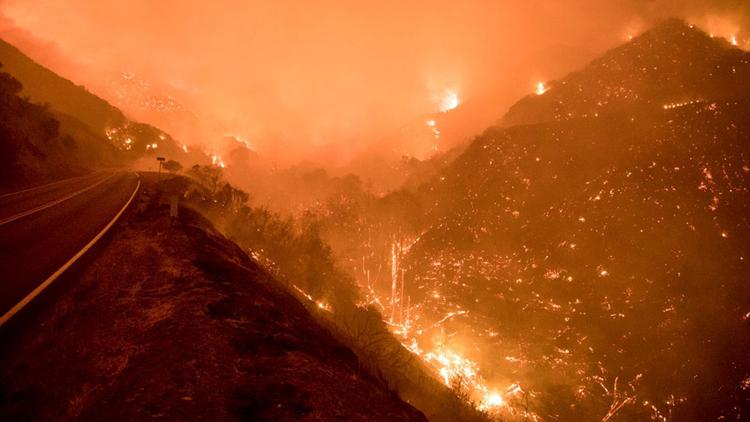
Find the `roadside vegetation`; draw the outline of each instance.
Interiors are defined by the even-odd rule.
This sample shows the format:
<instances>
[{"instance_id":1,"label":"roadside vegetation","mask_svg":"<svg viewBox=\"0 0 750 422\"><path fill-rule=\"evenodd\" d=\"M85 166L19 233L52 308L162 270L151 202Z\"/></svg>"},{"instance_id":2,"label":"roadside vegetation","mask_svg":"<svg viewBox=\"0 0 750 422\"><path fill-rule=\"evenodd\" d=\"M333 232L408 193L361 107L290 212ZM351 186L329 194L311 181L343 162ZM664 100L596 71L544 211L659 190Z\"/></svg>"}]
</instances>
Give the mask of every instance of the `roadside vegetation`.
<instances>
[{"instance_id":1,"label":"roadside vegetation","mask_svg":"<svg viewBox=\"0 0 750 422\"><path fill-rule=\"evenodd\" d=\"M161 192L164 197L180 197L184 204L204 214L228 237L234 241L274 276L310 310L312 314L340 340L355 352L362 370L375 376L383 387L420 409L431 421L486 420L486 416L461 400L460 393L445 386L432 376L427 368L390 333L378 309L364 303L353 279L339 267L331 249L323 239L315 219L285 217L262 207L250 207L248 194L232 186L223 180L221 169L207 166L195 166L186 172L187 177L172 177L162 181Z\"/></svg>"}]
</instances>

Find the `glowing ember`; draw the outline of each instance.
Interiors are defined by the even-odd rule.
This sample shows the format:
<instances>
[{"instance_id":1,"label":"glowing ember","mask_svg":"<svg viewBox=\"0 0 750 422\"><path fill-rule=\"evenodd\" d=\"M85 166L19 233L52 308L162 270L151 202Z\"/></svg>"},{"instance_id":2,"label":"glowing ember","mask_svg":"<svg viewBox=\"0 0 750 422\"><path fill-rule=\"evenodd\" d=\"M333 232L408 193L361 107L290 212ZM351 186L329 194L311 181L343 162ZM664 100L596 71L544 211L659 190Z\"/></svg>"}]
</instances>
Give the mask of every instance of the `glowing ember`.
<instances>
[{"instance_id":1,"label":"glowing ember","mask_svg":"<svg viewBox=\"0 0 750 422\"><path fill-rule=\"evenodd\" d=\"M543 95L548 89L543 82L539 82L537 83L536 94L539 95Z\"/></svg>"},{"instance_id":2,"label":"glowing ember","mask_svg":"<svg viewBox=\"0 0 750 422\"><path fill-rule=\"evenodd\" d=\"M438 143L440 139L441 132L440 131L437 127L437 123L434 119L430 119L426 121L426 125L429 127L432 132L435 139L435 143L433 146L433 151L437 151L439 147Z\"/></svg>"},{"instance_id":3,"label":"glowing ember","mask_svg":"<svg viewBox=\"0 0 750 422\"><path fill-rule=\"evenodd\" d=\"M663 105L663 109L668 110L682 107L694 104L700 103L701 101L702 100L694 99L696 100L692 100L681 102L671 103Z\"/></svg>"}]
</instances>

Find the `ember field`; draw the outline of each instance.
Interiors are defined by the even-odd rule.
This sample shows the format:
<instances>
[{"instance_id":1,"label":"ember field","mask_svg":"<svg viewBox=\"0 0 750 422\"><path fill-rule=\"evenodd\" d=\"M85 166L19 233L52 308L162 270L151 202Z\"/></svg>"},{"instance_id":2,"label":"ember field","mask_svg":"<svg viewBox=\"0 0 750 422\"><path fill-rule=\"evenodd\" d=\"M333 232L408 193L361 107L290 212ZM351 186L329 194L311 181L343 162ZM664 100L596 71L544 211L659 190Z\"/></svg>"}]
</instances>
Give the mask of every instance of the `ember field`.
<instances>
[{"instance_id":1,"label":"ember field","mask_svg":"<svg viewBox=\"0 0 750 422\"><path fill-rule=\"evenodd\" d=\"M480 408L509 419L570 420L674 420L743 419L750 399L750 366L748 362L750 297L745 289L750 255L750 99L747 82L750 69L748 54L679 21L669 21L563 79L547 84L544 92L521 100L498 125L479 136L457 160L420 188L393 194L374 205L365 205L354 226L366 248L359 248L329 232L368 296L367 304L380 308L406 346L433 367L445 383L465 392Z\"/></svg>"}]
</instances>

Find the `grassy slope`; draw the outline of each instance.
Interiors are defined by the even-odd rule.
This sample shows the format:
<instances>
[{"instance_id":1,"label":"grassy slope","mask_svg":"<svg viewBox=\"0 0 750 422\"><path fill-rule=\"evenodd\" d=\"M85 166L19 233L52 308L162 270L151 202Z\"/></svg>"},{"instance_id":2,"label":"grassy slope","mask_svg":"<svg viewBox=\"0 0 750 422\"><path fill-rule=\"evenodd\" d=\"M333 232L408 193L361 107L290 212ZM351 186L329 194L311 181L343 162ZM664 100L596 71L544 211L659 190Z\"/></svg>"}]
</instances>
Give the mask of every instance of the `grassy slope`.
<instances>
[{"instance_id":1,"label":"grassy slope","mask_svg":"<svg viewBox=\"0 0 750 422\"><path fill-rule=\"evenodd\" d=\"M148 189L142 193L96 258L39 317L44 323L38 329L19 336L2 359L4 369L0 376L0 419L15 419L26 416L42 419L78 418L99 420L114 419L140 420L155 417L174 419L313 420L425 420L420 413L386 391L359 368L355 355L319 326L297 300L284 291L238 247L217 233L205 219L190 210L182 210L181 223L170 227L165 206L159 206Z\"/></svg>"}]
</instances>

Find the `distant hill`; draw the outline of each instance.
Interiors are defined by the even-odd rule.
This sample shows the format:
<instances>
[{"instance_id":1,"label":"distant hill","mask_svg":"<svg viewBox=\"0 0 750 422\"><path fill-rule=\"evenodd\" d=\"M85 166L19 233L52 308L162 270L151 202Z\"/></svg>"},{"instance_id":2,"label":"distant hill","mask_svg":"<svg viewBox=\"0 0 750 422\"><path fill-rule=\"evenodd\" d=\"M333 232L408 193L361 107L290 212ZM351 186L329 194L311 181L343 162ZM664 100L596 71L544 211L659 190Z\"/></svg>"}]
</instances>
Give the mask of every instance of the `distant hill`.
<instances>
[{"instance_id":1,"label":"distant hill","mask_svg":"<svg viewBox=\"0 0 750 422\"><path fill-rule=\"evenodd\" d=\"M548 82L545 94L527 96L511 107L500 123L504 126L575 119L590 116L621 112L635 106L657 108L694 101L723 100L750 95L750 54L735 47L723 38L715 38L679 20L669 20L623 45L608 52L581 70L567 76L561 80Z\"/></svg>"},{"instance_id":2,"label":"distant hill","mask_svg":"<svg viewBox=\"0 0 750 422\"><path fill-rule=\"evenodd\" d=\"M548 93L519 100L499 126L486 130L457 159L417 189L417 196L403 195L403 213L410 216L413 240L401 262L411 306L421 310L419 345L433 341L431 323L441 320L442 341L479 361L485 377L501 385L521 385L521 402L544 420L600 420L615 409L617 420L675 419L682 420L746 419L750 410L750 364L746 358L750 343L750 295L746 286L750 260L750 55L679 21L668 21L560 81L550 83ZM366 253L357 248L352 260ZM392 241L398 233L382 235Z\"/></svg>"}]
</instances>

